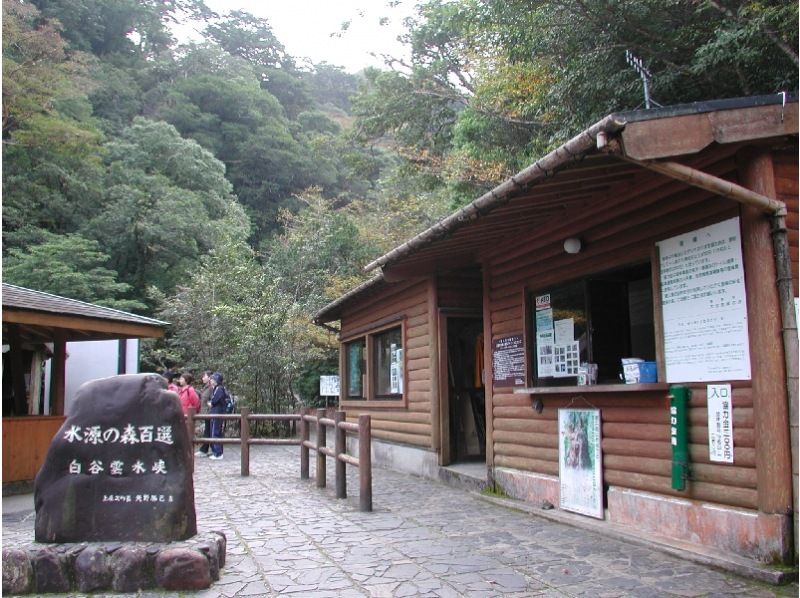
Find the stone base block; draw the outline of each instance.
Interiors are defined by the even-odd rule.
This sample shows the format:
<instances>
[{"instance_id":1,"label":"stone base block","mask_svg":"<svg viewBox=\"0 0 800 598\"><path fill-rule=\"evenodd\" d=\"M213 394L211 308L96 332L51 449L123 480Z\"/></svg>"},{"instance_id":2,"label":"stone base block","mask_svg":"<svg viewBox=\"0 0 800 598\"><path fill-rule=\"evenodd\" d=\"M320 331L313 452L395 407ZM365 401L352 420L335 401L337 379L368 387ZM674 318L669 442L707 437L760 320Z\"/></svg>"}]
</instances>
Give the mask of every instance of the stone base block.
<instances>
[{"instance_id":1,"label":"stone base block","mask_svg":"<svg viewBox=\"0 0 800 598\"><path fill-rule=\"evenodd\" d=\"M645 533L653 533L677 540L738 555L761 562L770 563L785 562L791 551L791 518L785 515L767 514L745 509L659 495L642 491L611 487L608 492L608 517L610 521L630 527Z\"/></svg>"},{"instance_id":2,"label":"stone base block","mask_svg":"<svg viewBox=\"0 0 800 598\"><path fill-rule=\"evenodd\" d=\"M494 481L512 498L520 499L540 507L547 504L556 507L560 504L559 478L553 476L500 467L494 469Z\"/></svg>"},{"instance_id":3,"label":"stone base block","mask_svg":"<svg viewBox=\"0 0 800 598\"><path fill-rule=\"evenodd\" d=\"M439 468L437 454L430 450L386 442L372 438L371 444L371 453L372 465L419 476L425 478L435 480L439 477ZM348 453L352 455L358 455L358 438L349 436L347 440Z\"/></svg>"},{"instance_id":4,"label":"stone base block","mask_svg":"<svg viewBox=\"0 0 800 598\"><path fill-rule=\"evenodd\" d=\"M33 543L27 546L4 549L2 553L3 582L2 591L4 595L37 594L54 592L65 593L76 591L81 593L103 591L129 592L157 588L168 590L198 590L208 588L212 582L219 579L220 570L225 564L226 538L223 532L214 531L198 535L181 542L159 543L111 542L57 544Z\"/></svg>"},{"instance_id":5,"label":"stone base block","mask_svg":"<svg viewBox=\"0 0 800 598\"><path fill-rule=\"evenodd\" d=\"M610 487L607 494L606 522L618 525L632 535L644 537L655 535L665 540L683 543L699 551L733 555L763 563L785 563L792 550L791 517L777 514L767 514L745 509L616 487ZM558 509L560 492L558 477L499 467L494 470L495 481L510 497L528 502L539 507L551 505Z\"/></svg>"}]
</instances>

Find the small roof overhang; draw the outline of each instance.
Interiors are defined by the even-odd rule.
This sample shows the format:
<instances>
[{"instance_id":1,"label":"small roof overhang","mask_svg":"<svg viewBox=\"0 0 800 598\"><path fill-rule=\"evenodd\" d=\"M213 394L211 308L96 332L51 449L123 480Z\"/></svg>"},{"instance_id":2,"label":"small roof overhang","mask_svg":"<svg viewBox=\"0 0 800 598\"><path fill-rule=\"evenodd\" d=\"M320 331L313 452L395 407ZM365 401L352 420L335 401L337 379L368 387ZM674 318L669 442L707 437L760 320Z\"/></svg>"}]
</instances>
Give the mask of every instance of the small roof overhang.
<instances>
[{"instance_id":1,"label":"small roof overhang","mask_svg":"<svg viewBox=\"0 0 800 598\"><path fill-rule=\"evenodd\" d=\"M520 172L464 207L367 265L365 271L379 270L385 282L478 264L483 256L516 235L568 218L576 211L633 184L664 161L689 161L704 149L715 144L728 147L732 153L742 144L793 136L798 134L798 105L796 99L787 100L785 93L775 95L700 102L656 109L614 113L599 121ZM320 310L314 317L316 324L338 320L346 306L376 290L374 282L357 287Z\"/></svg>"},{"instance_id":2,"label":"small roof overhang","mask_svg":"<svg viewBox=\"0 0 800 598\"><path fill-rule=\"evenodd\" d=\"M21 342L28 344L52 342L58 337L68 341L106 340L113 339L162 337L168 323L158 320L18 286L2 283L2 319L4 339L8 339L10 325L15 325Z\"/></svg>"}]
</instances>

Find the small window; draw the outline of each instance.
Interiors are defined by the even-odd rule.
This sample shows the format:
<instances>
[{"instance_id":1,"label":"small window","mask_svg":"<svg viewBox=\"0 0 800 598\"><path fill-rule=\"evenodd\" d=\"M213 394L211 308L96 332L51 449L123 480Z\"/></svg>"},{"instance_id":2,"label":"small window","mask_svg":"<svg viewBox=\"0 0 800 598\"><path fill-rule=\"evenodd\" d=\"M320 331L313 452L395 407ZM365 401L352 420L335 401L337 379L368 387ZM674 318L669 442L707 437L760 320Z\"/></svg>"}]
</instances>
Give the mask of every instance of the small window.
<instances>
[{"instance_id":1,"label":"small window","mask_svg":"<svg viewBox=\"0 0 800 598\"><path fill-rule=\"evenodd\" d=\"M355 338L348 339L342 344L343 360L344 392L343 401L386 402L400 402L404 400L405 374L403 342L403 325L396 323L392 325L385 325Z\"/></svg>"},{"instance_id":2,"label":"small window","mask_svg":"<svg viewBox=\"0 0 800 598\"><path fill-rule=\"evenodd\" d=\"M650 263L585 278L534 292L530 302L532 330L532 382L534 386L576 385L579 364L597 363L597 384L621 383L621 359L629 357L637 357L650 361L655 360L655 342L651 271Z\"/></svg>"},{"instance_id":3,"label":"small window","mask_svg":"<svg viewBox=\"0 0 800 598\"><path fill-rule=\"evenodd\" d=\"M374 361L373 373L374 379L374 399L396 399L401 397L403 392L403 351L401 343L401 330L399 327L379 334L374 335L374 347L373 351Z\"/></svg>"}]
</instances>

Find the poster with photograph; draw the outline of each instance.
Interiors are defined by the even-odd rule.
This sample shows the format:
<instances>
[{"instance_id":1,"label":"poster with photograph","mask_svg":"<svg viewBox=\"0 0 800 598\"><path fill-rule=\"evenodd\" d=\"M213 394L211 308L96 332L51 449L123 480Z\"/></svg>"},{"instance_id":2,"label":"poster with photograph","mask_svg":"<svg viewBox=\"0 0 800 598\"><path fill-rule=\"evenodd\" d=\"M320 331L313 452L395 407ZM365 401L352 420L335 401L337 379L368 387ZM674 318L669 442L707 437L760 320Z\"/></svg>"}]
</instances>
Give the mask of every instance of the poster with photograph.
<instances>
[{"instance_id":1,"label":"poster with photograph","mask_svg":"<svg viewBox=\"0 0 800 598\"><path fill-rule=\"evenodd\" d=\"M536 354L537 364L536 373L538 378L551 377L555 375L554 357L555 345L553 310L550 301L550 294L536 296L535 301L536 306L535 317L536 343Z\"/></svg>"},{"instance_id":2,"label":"poster with photograph","mask_svg":"<svg viewBox=\"0 0 800 598\"><path fill-rule=\"evenodd\" d=\"M553 338L553 330L546 332L537 332L536 339L537 363L537 377L553 377L555 372L554 365L554 350L555 344Z\"/></svg>"},{"instance_id":3,"label":"poster with photograph","mask_svg":"<svg viewBox=\"0 0 800 598\"><path fill-rule=\"evenodd\" d=\"M751 376L746 298L739 217L728 220L659 242L660 270L666 376L668 383L726 380L749 380Z\"/></svg>"},{"instance_id":4,"label":"poster with photograph","mask_svg":"<svg viewBox=\"0 0 800 598\"><path fill-rule=\"evenodd\" d=\"M560 508L600 519L604 519L602 489L601 422L600 409L575 409L563 408L558 410L559 454Z\"/></svg>"},{"instance_id":5,"label":"poster with photograph","mask_svg":"<svg viewBox=\"0 0 800 598\"><path fill-rule=\"evenodd\" d=\"M554 348L554 377L564 377L577 376L580 363L580 349L578 341L564 344L556 344Z\"/></svg>"}]
</instances>

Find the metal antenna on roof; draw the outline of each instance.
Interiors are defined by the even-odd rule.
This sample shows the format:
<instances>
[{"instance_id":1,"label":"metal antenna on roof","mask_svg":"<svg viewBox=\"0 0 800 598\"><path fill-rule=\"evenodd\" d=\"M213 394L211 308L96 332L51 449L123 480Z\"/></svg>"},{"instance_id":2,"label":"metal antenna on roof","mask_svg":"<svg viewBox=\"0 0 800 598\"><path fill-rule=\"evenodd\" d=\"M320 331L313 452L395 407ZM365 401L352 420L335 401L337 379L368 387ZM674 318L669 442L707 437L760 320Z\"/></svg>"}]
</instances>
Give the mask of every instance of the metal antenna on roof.
<instances>
[{"instance_id":1,"label":"metal antenna on roof","mask_svg":"<svg viewBox=\"0 0 800 598\"><path fill-rule=\"evenodd\" d=\"M652 103L661 108L661 105L651 98L649 87L652 76L649 70L644 65L641 59L632 54L629 50L625 51L626 62L633 67L640 76L643 82L644 91L645 107L646 109L650 109Z\"/></svg>"}]
</instances>

